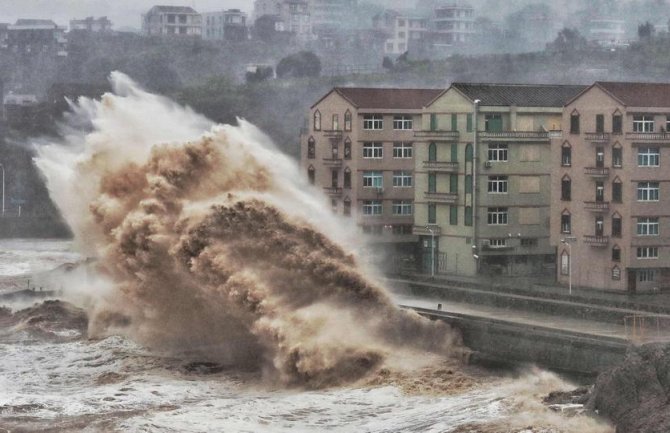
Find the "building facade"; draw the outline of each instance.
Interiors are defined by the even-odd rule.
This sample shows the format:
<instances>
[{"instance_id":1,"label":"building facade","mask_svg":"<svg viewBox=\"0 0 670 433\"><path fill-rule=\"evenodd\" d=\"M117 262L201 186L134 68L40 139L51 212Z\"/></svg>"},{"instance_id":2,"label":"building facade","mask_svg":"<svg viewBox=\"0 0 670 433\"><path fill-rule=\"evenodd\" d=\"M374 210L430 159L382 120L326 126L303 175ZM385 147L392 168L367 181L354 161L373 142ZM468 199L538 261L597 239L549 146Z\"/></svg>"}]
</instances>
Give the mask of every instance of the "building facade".
<instances>
[{"instance_id":1,"label":"building facade","mask_svg":"<svg viewBox=\"0 0 670 433\"><path fill-rule=\"evenodd\" d=\"M510 275L553 274L555 254L547 230L550 215L551 189L549 165L551 137L560 134L563 104L585 87L580 86L504 85L455 83L423 109L422 130L416 133L416 205L414 233L420 236L421 261L424 272L439 272L472 276L477 273Z\"/></svg>"},{"instance_id":2,"label":"building facade","mask_svg":"<svg viewBox=\"0 0 670 433\"><path fill-rule=\"evenodd\" d=\"M235 42L240 42L248 39L247 14L238 9L229 9L229 10L205 13L202 14L203 29L202 34L202 38L210 40L223 40Z\"/></svg>"},{"instance_id":3,"label":"building facade","mask_svg":"<svg viewBox=\"0 0 670 433\"><path fill-rule=\"evenodd\" d=\"M31 19L18 19L16 23L7 27L7 36L6 43L8 49L15 53L34 54L38 53L51 52L63 57L67 56L67 40L65 37L65 28L57 25L53 20Z\"/></svg>"},{"instance_id":4,"label":"building facade","mask_svg":"<svg viewBox=\"0 0 670 433\"><path fill-rule=\"evenodd\" d=\"M147 13L142 16L142 34L149 36L195 36L200 37L202 33L202 16L191 7L183 6L153 6Z\"/></svg>"},{"instance_id":5,"label":"building facade","mask_svg":"<svg viewBox=\"0 0 670 433\"><path fill-rule=\"evenodd\" d=\"M664 166L670 162L670 84L620 83L597 82L567 104L563 114L564 130L562 140L553 148L552 165L552 243L557 246L557 277L559 281L580 286L619 290L640 291L667 288L670 283L670 176Z\"/></svg>"},{"instance_id":6,"label":"building facade","mask_svg":"<svg viewBox=\"0 0 670 433\"><path fill-rule=\"evenodd\" d=\"M428 19L423 17L409 16L402 14L392 10L387 10L373 18L373 28L384 32L387 36L384 46L384 54L389 55L400 55L406 52L413 46L421 43L424 39L428 31Z\"/></svg>"},{"instance_id":7,"label":"building facade","mask_svg":"<svg viewBox=\"0 0 670 433\"><path fill-rule=\"evenodd\" d=\"M310 108L309 127L301 134L301 168L310 181L330 197L333 211L351 218L360 228L363 233L370 235L374 243L389 246L385 250L396 258L411 258L415 256L416 238L413 234L414 216L414 173L415 161L414 150L415 132L420 129L422 107L439 94L441 90L427 89L395 89L335 88Z\"/></svg>"},{"instance_id":8,"label":"building facade","mask_svg":"<svg viewBox=\"0 0 670 433\"><path fill-rule=\"evenodd\" d=\"M79 20L74 19L70 21L70 30L73 31L101 32L107 32L112 30L112 22L108 18L103 16L99 18L89 17Z\"/></svg>"},{"instance_id":9,"label":"building facade","mask_svg":"<svg viewBox=\"0 0 670 433\"><path fill-rule=\"evenodd\" d=\"M474 8L467 4L452 4L437 7L434 12L431 22L432 30L431 28L432 46L436 49L448 49L454 46L461 45L471 41L475 33L475 17Z\"/></svg>"}]
</instances>

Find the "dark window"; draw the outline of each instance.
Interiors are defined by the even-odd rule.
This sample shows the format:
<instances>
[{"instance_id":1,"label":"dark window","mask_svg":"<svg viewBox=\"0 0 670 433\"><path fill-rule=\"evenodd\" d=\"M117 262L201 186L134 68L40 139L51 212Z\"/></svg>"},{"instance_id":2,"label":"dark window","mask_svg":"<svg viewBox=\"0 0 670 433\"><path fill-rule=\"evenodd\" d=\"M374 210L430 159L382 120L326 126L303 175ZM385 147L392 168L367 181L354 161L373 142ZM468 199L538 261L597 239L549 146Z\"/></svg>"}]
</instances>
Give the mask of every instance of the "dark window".
<instances>
[{"instance_id":1,"label":"dark window","mask_svg":"<svg viewBox=\"0 0 670 433\"><path fill-rule=\"evenodd\" d=\"M596 191L595 201L598 202L604 202L604 182L600 181L596 181Z\"/></svg>"},{"instance_id":2,"label":"dark window","mask_svg":"<svg viewBox=\"0 0 670 433\"><path fill-rule=\"evenodd\" d=\"M457 225L458 223L458 208L459 207L451 205L453 206L450 206L450 225Z\"/></svg>"},{"instance_id":3,"label":"dark window","mask_svg":"<svg viewBox=\"0 0 670 433\"><path fill-rule=\"evenodd\" d=\"M464 222L465 226L472 226L473 224L473 217L472 208L471 206L467 206L465 207L464 216Z\"/></svg>"},{"instance_id":4,"label":"dark window","mask_svg":"<svg viewBox=\"0 0 670 433\"><path fill-rule=\"evenodd\" d=\"M428 224L436 224L436 205L434 204L429 204L428 207Z\"/></svg>"},{"instance_id":5,"label":"dark window","mask_svg":"<svg viewBox=\"0 0 670 433\"><path fill-rule=\"evenodd\" d=\"M352 129L352 115L350 111L348 110L347 110L344 115L344 127L345 131L351 131Z\"/></svg>"},{"instance_id":6,"label":"dark window","mask_svg":"<svg viewBox=\"0 0 670 433\"><path fill-rule=\"evenodd\" d=\"M485 132L502 132L503 128L502 114L485 114Z\"/></svg>"},{"instance_id":7,"label":"dark window","mask_svg":"<svg viewBox=\"0 0 670 433\"><path fill-rule=\"evenodd\" d=\"M620 217L618 216L613 216L612 219L612 237L619 238L622 236L622 221Z\"/></svg>"},{"instance_id":8,"label":"dark window","mask_svg":"<svg viewBox=\"0 0 670 433\"><path fill-rule=\"evenodd\" d=\"M428 159L430 161L436 161L437 159L437 151L436 144L432 142L429 144Z\"/></svg>"},{"instance_id":9,"label":"dark window","mask_svg":"<svg viewBox=\"0 0 670 433\"><path fill-rule=\"evenodd\" d=\"M339 159L339 147L336 141L331 144L332 158L335 159Z\"/></svg>"},{"instance_id":10,"label":"dark window","mask_svg":"<svg viewBox=\"0 0 670 433\"><path fill-rule=\"evenodd\" d=\"M456 174L451 174L450 177L450 193L458 193L458 175Z\"/></svg>"},{"instance_id":11,"label":"dark window","mask_svg":"<svg viewBox=\"0 0 670 433\"><path fill-rule=\"evenodd\" d=\"M571 233L571 215L569 214L562 214L561 217L561 233L563 233L567 234Z\"/></svg>"},{"instance_id":12,"label":"dark window","mask_svg":"<svg viewBox=\"0 0 670 433\"><path fill-rule=\"evenodd\" d=\"M604 168L604 148L602 147L597 147L596 150L596 167L599 168Z\"/></svg>"},{"instance_id":13,"label":"dark window","mask_svg":"<svg viewBox=\"0 0 670 433\"><path fill-rule=\"evenodd\" d=\"M471 162L473 159L473 148L472 144L468 143L466 146L465 151L465 161L467 162Z\"/></svg>"},{"instance_id":14,"label":"dark window","mask_svg":"<svg viewBox=\"0 0 670 433\"><path fill-rule=\"evenodd\" d=\"M570 166L571 164L571 147L567 146L563 146L561 150L561 165L564 166Z\"/></svg>"},{"instance_id":15,"label":"dark window","mask_svg":"<svg viewBox=\"0 0 670 433\"><path fill-rule=\"evenodd\" d=\"M314 185L315 181L315 168L310 166L308 169L308 179L310 184Z\"/></svg>"},{"instance_id":16,"label":"dark window","mask_svg":"<svg viewBox=\"0 0 670 433\"><path fill-rule=\"evenodd\" d=\"M451 131L456 131L458 130L457 121L457 115L456 113L452 113L451 116Z\"/></svg>"},{"instance_id":17,"label":"dark window","mask_svg":"<svg viewBox=\"0 0 670 433\"><path fill-rule=\"evenodd\" d=\"M332 170L331 173L331 186L334 188L338 188L339 178L339 174L337 170Z\"/></svg>"},{"instance_id":18,"label":"dark window","mask_svg":"<svg viewBox=\"0 0 670 433\"><path fill-rule=\"evenodd\" d=\"M600 133L600 134L604 133L604 115L600 114L597 114L596 117L596 133Z\"/></svg>"},{"instance_id":19,"label":"dark window","mask_svg":"<svg viewBox=\"0 0 670 433\"><path fill-rule=\"evenodd\" d=\"M467 132L472 132L473 130L473 115L470 113L468 113L466 117L466 128Z\"/></svg>"},{"instance_id":20,"label":"dark window","mask_svg":"<svg viewBox=\"0 0 670 433\"><path fill-rule=\"evenodd\" d=\"M314 138L310 137L308 141L307 158L310 159L314 159L315 157L315 142Z\"/></svg>"},{"instance_id":21,"label":"dark window","mask_svg":"<svg viewBox=\"0 0 670 433\"><path fill-rule=\"evenodd\" d=\"M563 178L561 184L561 200L568 201L572 200L571 199L571 179L569 178Z\"/></svg>"},{"instance_id":22,"label":"dark window","mask_svg":"<svg viewBox=\"0 0 670 433\"><path fill-rule=\"evenodd\" d=\"M596 217L595 218L595 235L600 237L604 236L604 219L602 216L598 216Z\"/></svg>"},{"instance_id":23,"label":"dark window","mask_svg":"<svg viewBox=\"0 0 670 433\"><path fill-rule=\"evenodd\" d=\"M349 168L346 168L344 172L343 185L344 188L349 189L351 188L351 172Z\"/></svg>"},{"instance_id":24,"label":"dark window","mask_svg":"<svg viewBox=\"0 0 670 433\"><path fill-rule=\"evenodd\" d=\"M618 114L614 114L612 118L612 132L615 134L621 134L622 132L622 115Z\"/></svg>"},{"instance_id":25,"label":"dark window","mask_svg":"<svg viewBox=\"0 0 670 433\"><path fill-rule=\"evenodd\" d=\"M618 168L622 167L622 148L620 147L616 147L612 149L612 166Z\"/></svg>"},{"instance_id":26,"label":"dark window","mask_svg":"<svg viewBox=\"0 0 670 433\"><path fill-rule=\"evenodd\" d=\"M348 160L352 159L351 158L351 142L348 137L344 144L344 158Z\"/></svg>"},{"instance_id":27,"label":"dark window","mask_svg":"<svg viewBox=\"0 0 670 433\"><path fill-rule=\"evenodd\" d=\"M436 183L437 179L436 177L436 173L429 173L428 176L428 192L431 193L435 193L436 191Z\"/></svg>"},{"instance_id":28,"label":"dark window","mask_svg":"<svg viewBox=\"0 0 670 433\"><path fill-rule=\"evenodd\" d=\"M621 203L622 201L622 183L617 181L616 181L612 183L612 201L616 203Z\"/></svg>"},{"instance_id":29,"label":"dark window","mask_svg":"<svg viewBox=\"0 0 670 433\"><path fill-rule=\"evenodd\" d=\"M616 262L620 262L621 258L621 251L619 247L618 246L614 246L612 249L612 261Z\"/></svg>"},{"instance_id":30,"label":"dark window","mask_svg":"<svg viewBox=\"0 0 670 433\"><path fill-rule=\"evenodd\" d=\"M574 113L571 115L570 122L570 133L573 134L579 134L580 130L580 119L579 114Z\"/></svg>"},{"instance_id":31,"label":"dark window","mask_svg":"<svg viewBox=\"0 0 670 433\"><path fill-rule=\"evenodd\" d=\"M343 203L343 215L348 216L352 215L351 214L351 202L349 198L346 198Z\"/></svg>"},{"instance_id":32,"label":"dark window","mask_svg":"<svg viewBox=\"0 0 670 433\"><path fill-rule=\"evenodd\" d=\"M438 121L437 114L433 113L431 114L430 115L430 129L431 131L435 131L438 130Z\"/></svg>"}]
</instances>

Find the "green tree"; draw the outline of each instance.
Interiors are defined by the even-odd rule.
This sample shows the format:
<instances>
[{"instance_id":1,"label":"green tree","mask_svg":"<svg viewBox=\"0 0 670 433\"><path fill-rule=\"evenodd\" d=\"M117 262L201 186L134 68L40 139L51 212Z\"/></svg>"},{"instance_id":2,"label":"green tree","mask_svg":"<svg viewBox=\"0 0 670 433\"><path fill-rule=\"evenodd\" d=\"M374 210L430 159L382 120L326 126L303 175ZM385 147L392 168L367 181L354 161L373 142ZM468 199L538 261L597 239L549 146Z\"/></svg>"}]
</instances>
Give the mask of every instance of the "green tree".
<instances>
[{"instance_id":1,"label":"green tree","mask_svg":"<svg viewBox=\"0 0 670 433\"><path fill-rule=\"evenodd\" d=\"M310 51L300 51L300 52L290 55L281 59L276 68L276 74L280 78L319 77L321 70L321 62L317 55Z\"/></svg>"}]
</instances>

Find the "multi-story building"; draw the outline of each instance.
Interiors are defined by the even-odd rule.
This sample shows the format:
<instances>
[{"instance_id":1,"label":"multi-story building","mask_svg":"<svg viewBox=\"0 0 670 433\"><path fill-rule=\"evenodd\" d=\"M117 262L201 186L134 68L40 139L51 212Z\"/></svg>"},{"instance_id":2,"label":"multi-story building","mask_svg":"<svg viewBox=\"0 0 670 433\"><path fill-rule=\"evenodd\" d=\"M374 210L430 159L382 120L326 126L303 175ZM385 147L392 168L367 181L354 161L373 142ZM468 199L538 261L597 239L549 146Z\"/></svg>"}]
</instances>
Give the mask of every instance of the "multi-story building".
<instances>
[{"instance_id":1,"label":"multi-story building","mask_svg":"<svg viewBox=\"0 0 670 433\"><path fill-rule=\"evenodd\" d=\"M112 27L112 22L106 17L104 16L99 18L89 17L79 20L74 19L70 21L70 30L73 31L102 32L106 32L111 31Z\"/></svg>"},{"instance_id":2,"label":"multi-story building","mask_svg":"<svg viewBox=\"0 0 670 433\"><path fill-rule=\"evenodd\" d=\"M552 244L557 246L557 273L559 281L580 286L631 291L670 287L670 176L665 168L670 162L670 84L626 83L597 82L567 103L563 113L563 137L554 147L551 160L553 193L551 227Z\"/></svg>"},{"instance_id":3,"label":"multi-story building","mask_svg":"<svg viewBox=\"0 0 670 433\"><path fill-rule=\"evenodd\" d=\"M358 0L309 0L312 28L315 33L320 36L324 35L329 36L341 33L346 30L347 25L352 22L351 18L355 16L355 12L358 4Z\"/></svg>"},{"instance_id":4,"label":"multi-story building","mask_svg":"<svg viewBox=\"0 0 670 433\"><path fill-rule=\"evenodd\" d=\"M363 232L371 235L379 243L391 243L399 254L414 256L417 238L411 234L414 221L414 175L415 157L414 150L415 132L421 128L421 109L441 93L440 89L334 88L310 108L309 126L301 135L301 167L311 183L318 186L330 197L333 211L353 218Z\"/></svg>"},{"instance_id":5,"label":"multi-story building","mask_svg":"<svg viewBox=\"0 0 670 433\"><path fill-rule=\"evenodd\" d=\"M238 9L231 9L227 10L207 13L202 13L203 27L202 35L204 39L215 40L222 40L238 42L248 39L247 14Z\"/></svg>"},{"instance_id":6,"label":"multi-story building","mask_svg":"<svg viewBox=\"0 0 670 433\"><path fill-rule=\"evenodd\" d=\"M584 86L482 84L455 83L423 108L422 128L415 133L415 234L420 235L422 270L467 275L482 273L514 275L547 273L552 276L554 270L555 248L551 246L548 231L551 197L550 164L551 156L550 145L552 135L560 135L563 105L582 90Z\"/></svg>"},{"instance_id":7,"label":"multi-story building","mask_svg":"<svg viewBox=\"0 0 670 433\"><path fill-rule=\"evenodd\" d=\"M184 36L201 36L202 32L202 16L192 8L187 6L153 6L147 13L142 15L142 30L143 34L148 36L155 35L163 36L167 35Z\"/></svg>"},{"instance_id":8,"label":"multi-story building","mask_svg":"<svg viewBox=\"0 0 670 433\"><path fill-rule=\"evenodd\" d=\"M466 43L471 41L475 33L475 17L474 8L467 4L452 4L450 5L438 6L435 10L431 22L432 26L432 30L431 34L433 47L437 49L447 49L457 45Z\"/></svg>"},{"instance_id":9,"label":"multi-story building","mask_svg":"<svg viewBox=\"0 0 670 433\"><path fill-rule=\"evenodd\" d=\"M416 17L404 15L392 10L387 10L373 18L373 29L385 32L388 36L384 45L384 53L388 55L401 55L410 49L413 44L421 43L425 36L428 30L428 19L423 17Z\"/></svg>"},{"instance_id":10,"label":"multi-story building","mask_svg":"<svg viewBox=\"0 0 670 433\"><path fill-rule=\"evenodd\" d=\"M614 19L592 19L589 23L588 39L604 47L615 47L629 44L626 38L625 24L625 20Z\"/></svg>"},{"instance_id":11,"label":"multi-story building","mask_svg":"<svg viewBox=\"0 0 670 433\"><path fill-rule=\"evenodd\" d=\"M252 16L254 24L258 18L267 15L271 15L278 16L280 13L281 4L281 0L254 0L254 7Z\"/></svg>"},{"instance_id":12,"label":"multi-story building","mask_svg":"<svg viewBox=\"0 0 670 433\"><path fill-rule=\"evenodd\" d=\"M284 0L280 6L280 17L284 23L286 31L291 32L298 40L303 41L311 39L312 35L312 28L309 2L306 0Z\"/></svg>"},{"instance_id":13,"label":"multi-story building","mask_svg":"<svg viewBox=\"0 0 670 433\"><path fill-rule=\"evenodd\" d=\"M57 25L53 20L33 19L18 19L16 23L7 27L7 37L6 41L8 49L15 53L43 53L49 51L56 53L59 56L67 56L67 41L64 35L65 28Z\"/></svg>"}]
</instances>

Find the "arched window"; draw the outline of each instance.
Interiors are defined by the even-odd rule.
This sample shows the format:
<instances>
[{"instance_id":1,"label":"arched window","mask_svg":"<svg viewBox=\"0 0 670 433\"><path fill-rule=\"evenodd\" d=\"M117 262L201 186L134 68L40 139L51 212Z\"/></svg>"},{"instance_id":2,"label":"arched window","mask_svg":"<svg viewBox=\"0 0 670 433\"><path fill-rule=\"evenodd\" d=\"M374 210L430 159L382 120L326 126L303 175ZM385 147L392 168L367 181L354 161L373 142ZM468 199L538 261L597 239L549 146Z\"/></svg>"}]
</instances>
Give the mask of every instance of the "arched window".
<instances>
[{"instance_id":1,"label":"arched window","mask_svg":"<svg viewBox=\"0 0 670 433\"><path fill-rule=\"evenodd\" d=\"M465 193L472 193L473 188L472 175L469 175L469 174L465 176Z\"/></svg>"},{"instance_id":2,"label":"arched window","mask_svg":"<svg viewBox=\"0 0 670 433\"><path fill-rule=\"evenodd\" d=\"M570 116L570 133L573 134L579 134L580 132L580 116L579 112L575 109L576 110L573 110Z\"/></svg>"},{"instance_id":3,"label":"arched window","mask_svg":"<svg viewBox=\"0 0 670 433\"><path fill-rule=\"evenodd\" d=\"M570 234L571 232L571 216L570 212L566 209L562 212L561 217L561 233L564 234Z\"/></svg>"},{"instance_id":4,"label":"arched window","mask_svg":"<svg viewBox=\"0 0 670 433\"><path fill-rule=\"evenodd\" d=\"M561 265L560 267L562 276L563 275L568 275L570 272L570 258L569 254L567 250L563 250L561 254Z\"/></svg>"},{"instance_id":5,"label":"arched window","mask_svg":"<svg viewBox=\"0 0 670 433\"><path fill-rule=\"evenodd\" d=\"M618 245L614 245L614 246L612 249L612 261L616 262L620 262L621 260L621 250L619 246Z\"/></svg>"},{"instance_id":6,"label":"arched window","mask_svg":"<svg viewBox=\"0 0 670 433\"><path fill-rule=\"evenodd\" d=\"M344 145L344 159L349 160L351 159L351 141L349 137L348 136L345 140Z\"/></svg>"},{"instance_id":7,"label":"arched window","mask_svg":"<svg viewBox=\"0 0 670 433\"><path fill-rule=\"evenodd\" d=\"M473 159L473 148L472 144L468 143L465 148L465 161L467 162L471 162Z\"/></svg>"},{"instance_id":8,"label":"arched window","mask_svg":"<svg viewBox=\"0 0 670 433\"><path fill-rule=\"evenodd\" d=\"M345 197L344 201L343 202L343 215L346 216L351 216L351 201L349 197Z\"/></svg>"},{"instance_id":9,"label":"arched window","mask_svg":"<svg viewBox=\"0 0 670 433\"><path fill-rule=\"evenodd\" d=\"M612 133L615 134L622 134L622 127L623 121L622 114L618 108L617 108L613 114L612 115Z\"/></svg>"},{"instance_id":10,"label":"arched window","mask_svg":"<svg viewBox=\"0 0 670 433\"><path fill-rule=\"evenodd\" d=\"M321 129L321 114L319 110L314 111L313 128L316 131L320 131Z\"/></svg>"},{"instance_id":11,"label":"arched window","mask_svg":"<svg viewBox=\"0 0 670 433\"><path fill-rule=\"evenodd\" d=\"M616 280L617 281L621 279L621 271L619 267L620 266L615 265L612 269L612 280Z\"/></svg>"},{"instance_id":12,"label":"arched window","mask_svg":"<svg viewBox=\"0 0 670 433\"><path fill-rule=\"evenodd\" d=\"M564 166L571 166L571 146L569 142L565 141L562 146L561 149L561 165Z\"/></svg>"},{"instance_id":13,"label":"arched window","mask_svg":"<svg viewBox=\"0 0 670 433\"><path fill-rule=\"evenodd\" d=\"M571 181L570 176L566 175L562 178L561 183L561 200L566 201L570 201L571 199Z\"/></svg>"},{"instance_id":14,"label":"arched window","mask_svg":"<svg viewBox=\"0 0 670 433\"><path fill-rule=\"evenodd\" d=\"M429 145L428 154L428 160L431 161L436 161L437 159L437 148L435 143L433 142L432 141Z\"/></svg>"},{"instance_id":15,"label":"arched window","mask_svg":"<svg viewBox=\"0 0 670 433\"><path fill-rule=\"evenodd\" d=\"M347 166L344 171L343 187L346 189L350 189L351 187L351 171Z\"/></svg>"},{"instance_id":16,"label":"arched window","mask_svg":"<svg viewBox=\"0 0 670 433\"><path fill-rule=\"evenodd\" d=\"M621 179L618 176L613 180L612 185L612 202L615 203L622 203L622 196L623 192Z\"/></svg>"},{"instance_id":17,"label":"arched window","mask_svg":"<svg viewBox=\"0 0 670 433\"><path fill-rule=\"evenodd\" d=\"M308 179L310 184L313 185L315 184L315 169L314 167L310 165L308 169Z\"/></svg>"},{"instance_id":18,"label":"arched window","mask_svg":"<svg viewBox=\"0 0 670 433\"><path fill-rule=\"evenodd\" d=\"M611 222L612 230L612 237L615 238L621 238L622 234L622 220L621 215L617 212L615 212L612 216Z\"/></svg>"},{"instance_id":19,"label":"arched window","mask_svg":"<svg viewBox=\"0 0 670 433\"><path fill-rule=\"evenodd\" d=\"M623 153L621 144L618 141L613 145L612 150L612 166L615 168L621 168L623 164Z\"/></svg>"},{"instance_id":20,"label":"arched window","mask_svg":"<svg viewBox=\"0 0 670 433\"><path fill-rule=\"evenodd\" d=\"M348 110L347 110L344 115L344 127L345 131L351 131L352 129L352 115L350 111Z\"/></svg>"},{"instance_id":21,"label":"arched window","mask_svg":"<svg viewBox=\"0 0 670 433\"><path fill-rule=\"evenodd\" d=\"M308 139L307 158L310 159L314 159L315 157L315 140L312 136Z\"/></svg>"}]
</instances>

